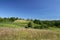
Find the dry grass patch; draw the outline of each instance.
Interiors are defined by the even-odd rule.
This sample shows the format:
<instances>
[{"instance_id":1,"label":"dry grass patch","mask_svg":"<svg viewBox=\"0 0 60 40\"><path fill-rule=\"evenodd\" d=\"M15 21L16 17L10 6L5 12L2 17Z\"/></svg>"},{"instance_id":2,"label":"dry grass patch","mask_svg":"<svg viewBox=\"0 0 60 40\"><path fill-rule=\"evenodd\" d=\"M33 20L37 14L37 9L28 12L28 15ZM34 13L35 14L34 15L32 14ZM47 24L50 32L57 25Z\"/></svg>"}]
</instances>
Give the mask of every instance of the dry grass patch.
<instances>
[{"instance_id":1,"label":"dry grass patch","mask_svg":"<svg viewBox=\"0 0 60 40\"><path fill-rule=\"evenodd\" d=\"M7 27L3 28L1 26L0 31L0 40L59 40L56 32L55 32L48 30L44 30L32 29L19 28L5 28Z\"/></svg>"},{"instance_id":2,"label":"dry grass patch","mask_svg":"<svg viewBox=\"0 0 60 40\"><path fill-rule=\"evenodd\" d=\"M28 22L30 21L22 20L17 20L14 22L22 22L20 23L25 22L25 23Z\"/></svg>"}]
</instances>

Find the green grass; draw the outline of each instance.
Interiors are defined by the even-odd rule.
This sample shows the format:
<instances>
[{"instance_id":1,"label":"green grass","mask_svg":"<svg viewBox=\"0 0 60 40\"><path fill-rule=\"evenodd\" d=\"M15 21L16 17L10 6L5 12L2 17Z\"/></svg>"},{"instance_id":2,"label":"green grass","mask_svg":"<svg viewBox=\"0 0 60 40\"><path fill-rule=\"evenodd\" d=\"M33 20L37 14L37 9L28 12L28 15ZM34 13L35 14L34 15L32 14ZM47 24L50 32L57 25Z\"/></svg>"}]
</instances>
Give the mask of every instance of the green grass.
<instances>
[{"instance_id":1,"label":"green grass","mask_svg":"<svg viewBox=\"0 0 60 40\"><path fill-rule=\"evenodd\" d=\"M34 29L28 28L24 28L27 24L29 22L18 22L20 21L16 22L17 21L13 22L4 22L0 23L0 40L60 40L60 28L57 28L51 27L48 29ZM33 24L33 26L36 26L38 24Z\"/></svg>"},{"instance_id":2,"label":"green grass","mask_svg":"<svg viewBox=\"0 0 60 40\"><path fill-rule=\"evenodd\" d=\"M20 26L9 23L0 23L0 27L10 27L8 28L13 27L11 28L16 27L20 27Z\"/></svg>"},{"instance_id":3,"label":"green grass","mask_svg":"<svg viewBox=\"0 0 60 40\"><path fill-rule=\"evenodd\" d=\"M1 22L0 25L0 27L8 27L11 28L9 27L14 28L25 27L26 26L28 22Z\"/></svg>"}]
</instances>

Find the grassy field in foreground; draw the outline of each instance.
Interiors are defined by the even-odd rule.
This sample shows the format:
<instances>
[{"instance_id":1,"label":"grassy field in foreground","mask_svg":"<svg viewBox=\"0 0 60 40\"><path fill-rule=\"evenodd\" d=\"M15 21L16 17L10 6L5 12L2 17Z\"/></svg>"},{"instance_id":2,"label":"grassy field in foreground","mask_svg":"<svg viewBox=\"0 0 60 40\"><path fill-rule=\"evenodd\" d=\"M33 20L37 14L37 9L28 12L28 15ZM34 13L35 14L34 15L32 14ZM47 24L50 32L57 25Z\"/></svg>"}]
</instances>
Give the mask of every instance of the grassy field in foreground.
<instances>
[{"instance_id":1,"label":"grassy field in foreground","mask_svg":"<svg viewBox=\"0 0 60 40\"><path fill-rule=\"evenodd\" d=\"M37 29L29 28L25 28L25 27L28 23L30 21L22 20L17 20L13 22L0 22L0 40L60 40L60 28L51 27L47 26L50 28L46 29ZM38 24L34 24L32 25L36 25Z\"/></svg>"},{"instance_id":2,"label":"grassy field in foreground","mask_svg":"<svg viewBox=\"0 0 60 40\"><path fill-rule=\"evenodd\" d=\"M0 27L0 40L60 40L60 31L49 30L45 30L41 29L42 30L36 29L32 29L28 28L30 29L22 28L9 28L5 27L4 29L4 27Z\"/></svg>"}]
</instances>

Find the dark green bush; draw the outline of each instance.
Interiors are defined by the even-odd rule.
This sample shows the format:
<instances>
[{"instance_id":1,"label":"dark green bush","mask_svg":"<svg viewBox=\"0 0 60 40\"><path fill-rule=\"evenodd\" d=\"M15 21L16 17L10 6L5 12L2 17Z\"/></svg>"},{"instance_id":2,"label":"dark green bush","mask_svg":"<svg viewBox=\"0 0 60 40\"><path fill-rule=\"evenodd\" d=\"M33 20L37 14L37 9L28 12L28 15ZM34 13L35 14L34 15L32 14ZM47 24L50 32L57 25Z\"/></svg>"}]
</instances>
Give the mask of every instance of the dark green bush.
<instances>
[{"instance_id":1,"label":"dark green bush","mask_svg":"<svg viewBox=\"0 0 60 40\"><path fill-rule=\"evenodd\" d=\"M32 28L33 27L33 23L31 22L29 22L27 26L27 27Z\"/></svg>"},{"instance_id":2,"label":"dark green bush","mask_svg":"<svg viewBox=\"0 0 60 40\"><path fill-rule=\"evenodd\" d=\"M25 28L28 28L28 26L25 26Z\"/></svg>"}]
</instances>

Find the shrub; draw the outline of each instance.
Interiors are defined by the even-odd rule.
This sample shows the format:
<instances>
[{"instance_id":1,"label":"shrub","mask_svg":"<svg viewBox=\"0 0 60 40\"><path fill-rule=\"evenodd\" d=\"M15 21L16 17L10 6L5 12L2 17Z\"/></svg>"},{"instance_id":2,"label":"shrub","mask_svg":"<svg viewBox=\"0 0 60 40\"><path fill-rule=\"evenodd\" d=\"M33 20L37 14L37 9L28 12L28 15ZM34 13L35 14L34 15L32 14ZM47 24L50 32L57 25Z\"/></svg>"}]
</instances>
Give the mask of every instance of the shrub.
<instances>
[{"instance_id":1,"label":"shrub","mask_svg":"<svg viewBox=\"0 0 60 40\"><path fill-rule=\"evenodd\" d=\"M28 28L28 26L25 26L25 28Z\"/></svg>"},{"instance_id":2,"label":"shrub","mask_svg":"<svg viewBox=\"0 0 60 40\"><path fill-rule=\"evenodd\" d=\"M27 26L31 28L32 26L33 28L33 23L31 22L29 22Z\"/></svg>"}]
</instances>

